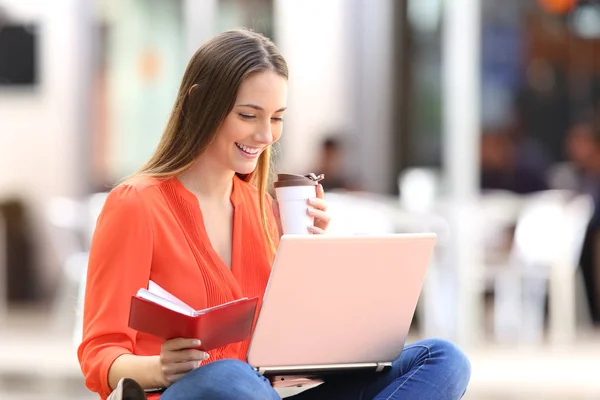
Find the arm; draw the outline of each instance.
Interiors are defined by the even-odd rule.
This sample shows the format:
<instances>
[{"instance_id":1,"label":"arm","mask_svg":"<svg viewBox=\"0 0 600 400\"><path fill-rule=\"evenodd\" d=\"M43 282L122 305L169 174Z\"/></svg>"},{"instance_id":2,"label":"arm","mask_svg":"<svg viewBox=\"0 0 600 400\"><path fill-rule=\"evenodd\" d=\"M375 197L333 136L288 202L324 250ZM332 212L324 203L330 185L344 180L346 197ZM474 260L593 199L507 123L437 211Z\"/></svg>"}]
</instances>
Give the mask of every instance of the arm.
<instances>
[{"instance_id":1,"label":"arm","mask_svg":"<svg viewBox=\"0 0 600 400\"><path fill-rule=\"evenodd\" d=\"M78 350L78 357L89 389L107 396L121 377L127 376L135 379L145 387L156 387L161 381L160 369L158 357L144 357L132 355L136 338L136 332L128 327L128 321L130 298L139 288L147 286L152 258L152 228L147 209L135 187L122 186L114 189L108 197L98 221L92 242L88 267L84 312L83 340Z\"/></svg>"},{"instance_id":2,"label":"arm","mask_svg":"<svg viewBox=\"0 0 600 400\"><path fill-rule=\"evenodd\" d=\"M108 377L108 382L111 389L115 388L121 378L126 377L132 378L145 389L162 388L168 386L168 382L164 380L160 363L159 356L138 356L130 354L123 354L114 360L109 370Z\"/></svg>"},{"instance_id":3,"label":"arm","mask_svg":"<svg viewBox=\"0 0 600 400\"><path fill-rule=\"evenodd\" d=\"M209 358L209 354L196 349L201 343L199 339L179 338L175 338L162 343L160 356L138 356L125 354L117 358L112 365L109 371L109 385L114 389L121 377L130 377L137 381L144 389L161 388L166 387L178 380L191 370L199 367L202 361Z\"/></svg>"}]
</instances>

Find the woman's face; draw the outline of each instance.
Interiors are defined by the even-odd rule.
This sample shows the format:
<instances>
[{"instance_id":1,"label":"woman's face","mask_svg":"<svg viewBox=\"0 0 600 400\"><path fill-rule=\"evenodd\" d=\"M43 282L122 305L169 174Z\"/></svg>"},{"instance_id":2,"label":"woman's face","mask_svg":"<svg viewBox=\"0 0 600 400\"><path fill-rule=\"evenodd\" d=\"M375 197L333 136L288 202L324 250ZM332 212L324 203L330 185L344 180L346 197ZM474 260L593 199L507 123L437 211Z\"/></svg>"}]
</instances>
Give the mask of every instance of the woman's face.
<instances>
[{"instance_id":1,"label":"woman's face","mask_svg":"<svg viewBox=\"0 0 600 400\"><path fill-rule=\"evenodd\" d=\"M285 78L271 71L252 74L244 80L239 88L235 104L231 112L226 117L215 138L208 147L203 155L210 157L225 168L240 174L249 174L255 170L259 156L266 148L281 137L283 125L283 115L286 108L287 88L287 82Z\"/></svg>"}]
</instances>

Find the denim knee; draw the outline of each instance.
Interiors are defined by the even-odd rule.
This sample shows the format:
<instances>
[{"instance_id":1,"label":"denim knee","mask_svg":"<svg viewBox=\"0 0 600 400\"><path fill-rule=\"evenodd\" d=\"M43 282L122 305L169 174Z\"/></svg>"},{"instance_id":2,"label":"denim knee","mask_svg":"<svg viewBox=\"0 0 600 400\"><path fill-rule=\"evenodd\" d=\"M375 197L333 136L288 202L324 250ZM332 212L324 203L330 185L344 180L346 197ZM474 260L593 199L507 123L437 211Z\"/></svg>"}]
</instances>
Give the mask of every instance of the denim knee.
<instances>
[{"instance_id":1,"label":"denim knee","mask_svg":"<svg viewBox=\"0 0 600 400\"><path fill-rule=\"evenodd\" d=\"M255 371L250 365L238 360L226 359L212 362L190 372L166 390L161 399L169 400L228 400L232 399L263 400L280 399L277 394L266 379Z\"/></svg>"},{"instance_id":2,"label":"denim knee","mask_svg":"<svg viewBox=\"0 0 600 400\"><path fill-rule=\"evenodd\" d=\"M455 391L461 394L465 392L471 377L471 364L469 360L462 350L452 342L445 340L436 338L423 340L421 344L429 348L431 361L442 364L447 375L451 382L454 382Z\"/></svg>"}]
</instances>

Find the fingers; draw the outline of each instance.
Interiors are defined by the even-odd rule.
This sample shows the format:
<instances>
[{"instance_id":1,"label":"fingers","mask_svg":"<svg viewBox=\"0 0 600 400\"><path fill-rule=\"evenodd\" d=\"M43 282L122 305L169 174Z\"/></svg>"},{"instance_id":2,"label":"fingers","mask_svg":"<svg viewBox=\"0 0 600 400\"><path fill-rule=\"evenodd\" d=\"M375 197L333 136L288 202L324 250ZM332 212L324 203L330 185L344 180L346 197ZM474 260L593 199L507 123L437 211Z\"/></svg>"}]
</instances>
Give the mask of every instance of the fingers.
<instances>
[{"instance_id":1,"label":"fingers","mask_svg":"<svg viewBox=\"0 0 600 400\"><path fill-rule=\"evenodd\" d=\"M330 216L327 212L328 208L328 204L321 196L316 198L308 199L307 203L309 207L307 211L308 215L314 217L314 224L316 229L309 229L309 232L313 234L322 234L327 228L331 220ZM321 187L321 195L323 194ZM319 192L317 192L317 196L319 196Z\"/></svg>"},{"instance_id":2,"label":"fingers","mask_svg":"<svg viewBox=\"0 0 600 400\"><path fill-rule=\"evenodd\" d=\"M309 233L314 234L325 234L325 231L322 229L316 226L309 226L308 229Z\"/></svg>"},{"instance_id":3,"label":"fingers","mask_svg":"<svg viewBox=\"0 0 600 400\"><path fill-rule=\"evenodd\" d=\"M199 350L191 349L181 349L183 350L169 351L165 351L161 352L161 361L163 364L172 363L182 363L190 361L200 362L205 360L209 358L209 354L205 352Z\"/></svg>"},{"instance_id":4,"label":"fingers","mask_svg":"<svg viewBox=\"0 0 600 400\"><path fill-rule=\"evenodd\" d=\"M312 207L319 210L323 211L327 211L328 207L328 203L322 198L312 198L307 200L307 204Z\"/></svg>"},{"instance_id":5,"label":"fingers","mask_svg":"<svg viewBox=\"0 0 600 400\"><path fill-rule=\"evenodd\" d=\"M325 229L328 225L331 219L331 217L325 212L320 210L312 209L307 209L307 214L315 218L315 226Z\"/></svg>"},{"instance_id":6,"label":"fingers","mask_svg":"<svg viewBox=\"0 0 600 400\"><path fill-rule=\"evenodd\" d=\"M189 362L182 363L166 364L162 366L162 371L167 380L172 381L172 377L180 374L184 374L193 370L199 367L200 362L196 361L187 361Z\"/></svg>"},{"instance_id":7,"label":"fingers","mask_svg":"<svg viewBox=\"0 0 600 400\"><path fill-rule=\"evenodd\" d=\"M177 338L164 342L161 348L160 358L161 371L164 377L164 381L170 384L176 381L189 372L199 367L202 362L209 358L209 354L198 349L201 343L198 339Z\"/></svg>"},{"instance_id":8,"label":"fingers","mask_svg":"<svg viewBox=\"0 0 600 400\"><path fill-rule=\"evenodd\" d=\"M322 199L324 198L324 190L322 185L320 184L318 184L316 190L316 194L317 198Z\"/></svg>"}]
</instances>

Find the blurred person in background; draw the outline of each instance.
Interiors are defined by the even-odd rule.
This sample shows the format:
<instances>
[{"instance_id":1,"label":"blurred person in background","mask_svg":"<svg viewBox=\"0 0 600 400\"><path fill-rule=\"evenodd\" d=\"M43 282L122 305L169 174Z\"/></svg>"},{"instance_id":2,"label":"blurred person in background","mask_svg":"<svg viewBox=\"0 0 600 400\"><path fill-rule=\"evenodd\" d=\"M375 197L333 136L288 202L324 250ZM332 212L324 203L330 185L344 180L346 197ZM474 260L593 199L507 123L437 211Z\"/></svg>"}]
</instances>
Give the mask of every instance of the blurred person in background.
<instances>
[{"instance_id":1,"label":"blurred person in background","mask_svg":"<svg viewBox=\"0 0 600 400\"><path fill-rule=\"evenodd\" d=\"M581 193L586 193L591 195L596 201L600 196L600 183L598 179L598 171L600 167L600 157L598 157L599 140L593 120L585 118L572 125L567 132L565 140L565 154L568 162L557 165L553 170L551 174L552 187L557 189L572 190Z\"/></svg>"},{"instance_id":2,"label":"blurred person in background","mask_svg":"<svg viewBox=\"0 0 600 400\"><path fill-rule=\"evenodd\" d=\"M547 189L545 174L547 163L546 151L538 143L526 125L522 105L519 98L505 88L491 83L482 85L481 100L481 117L482 133L480 145L481 185L482 190L505 190L520 194L531 193Z\"/></svg>"},{"instance_id":3,"label":"blurred person in background","mask_svg":"<svg viewBox=\"0 0 600 400\"><path fill-rule=\"evenodd\" d=\"M342 140L335 136L329 136L321 144L317 171L324 174L326 179L322 181L322 185L325 191L336 190L351 190L357 185L351 185L344 167L344 144Z\"/></svg>"},{"instance_id":4,"label":"blurred person in background","mask_svg":"<svg viewBox=\"0 0 600 400\"><path fill-rule=\"evenodd\" d=\"M595 210L586 233L580 262L585 283L590 311L595 324L600 324L600 127L597 120L592 117L583 117L570 127L567 133L565 141L565 151L568 161L557 165L552 169L550 178L554 189L571 190L578 193L588 194L593 198Z\"/></svg>"},{"instance_id":5,"label":"blurred person in background","mask_svg":"<svg viewBox=\"0 0 600 400\"><path fill-rule=\"evenodd\" d=\"M286 63L273 43L263 36L247 30L226 31L203 44L188 64L168 124L155 153L141 171L111 191L97 224L91 248L85 298L83 339L77 353L88 388L105 398L134 400L147 398L143 390L158 389L148 398L165 400L226 399L263 400L280 398L267 380L244 362L249 342L235 343L207 352L198 350L203 338L177 338L165 342L127 327L130 300L150 279L195 309L203 309L242 297L263 297L279 238L277 205L267 194L271 145L280 138L286 102L288 72ZM333 376L320 385L297 395L293 399L459 399L465 391L470 377L470 364L464 354L448 341L430 339L407 345L390 371L369 375ZM307 211L316 218L312 234L324 233L330 221L320 187L316 199L307 200Z\"/></svg>"},{"instance_id":6,"label":"blurred person in background","mask_svg":"<svg viewBox=\"0 0 600 400\"><path fill-rule=\"evenodd\" d=\"M505 190L520 194L525 194L548 189L543 169L539 162L532 162L533 158L540 159L533 156L534 148L516 135L511 127L505 126L484 129L480 144L481 186L482 190Z\"/></svg>"}]
</instances>

